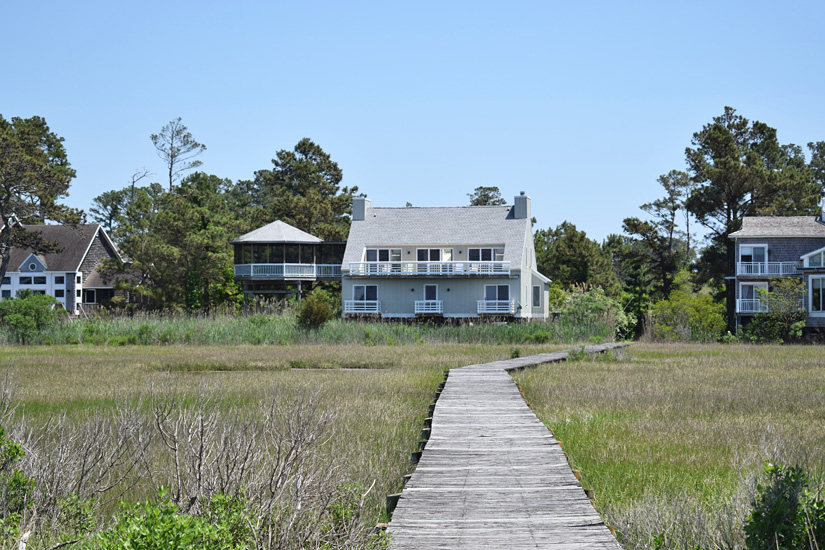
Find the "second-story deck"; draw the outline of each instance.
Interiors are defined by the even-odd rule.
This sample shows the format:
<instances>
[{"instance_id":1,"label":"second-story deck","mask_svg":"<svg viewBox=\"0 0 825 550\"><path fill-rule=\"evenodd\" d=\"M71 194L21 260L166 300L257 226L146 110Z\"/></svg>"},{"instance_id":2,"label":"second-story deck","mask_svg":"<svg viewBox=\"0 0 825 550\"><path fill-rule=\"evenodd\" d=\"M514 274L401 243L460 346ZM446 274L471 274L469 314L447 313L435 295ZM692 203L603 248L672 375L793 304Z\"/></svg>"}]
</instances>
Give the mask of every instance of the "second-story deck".
<instances>
[{"instance_id":1,"label":"second-story deck","mask_svg":"<svg viewBox=\"0 0 825 550\"><path fill-rule=\"evenodd\" d=\"M774 276L783 276L798 275L802 273L799 270L799 262L737 262L737 275Z\"/></svg>"},{"instance_id":2,"label":"second-story deck","mask_svg":"<svg viewBox=\"0 0 825 550\"><path fill-rule=\"evenodd\" d=\"M341 279L341 264L307 264L285 263L254 263L252 264L234 264L234 276L239 279L260 280L326 280L333 281Z\"/></svg>"},{"instance_id":3,"label":"second-story deck","mask_svg":"<svg viewBox=\"0 0 825 550\"><path fill-rule=\"evenodd\" d=\"M349 267L349 276L378 277L451 277L498 276L509 277L511 273L511 261L436 261L432 262L418 261L389 261L387 262L350 262Z\"/></svg>"}]
</instances>

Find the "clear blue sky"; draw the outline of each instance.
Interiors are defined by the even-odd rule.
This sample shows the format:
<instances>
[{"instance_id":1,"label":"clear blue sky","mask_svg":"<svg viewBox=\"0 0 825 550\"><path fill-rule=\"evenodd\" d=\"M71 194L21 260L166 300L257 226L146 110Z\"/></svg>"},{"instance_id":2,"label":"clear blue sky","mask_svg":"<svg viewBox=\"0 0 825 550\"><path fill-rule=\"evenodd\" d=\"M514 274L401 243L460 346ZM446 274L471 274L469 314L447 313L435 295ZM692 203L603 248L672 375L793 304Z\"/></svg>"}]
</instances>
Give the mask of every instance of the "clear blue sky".
<instances>
[{"instance_id":1,"label":"clear blue sky","mask_svg":"<svg viewBox=\"0 0 825 550\"><path fill-rule=\"evenodd\" d=\"M87 210L99 193L124 187L136 168L147 167L161 183L164 168L148 137L179 115L197 140L209 147L202 157L204 171L234 180L251 178L255 170L270 168L276 150L292 148L303 136L313 139L342 167L345 185L356 185L379 206L463 205L476 186L498 186L509 202L522 189L532 197L539 228L553 227L568 219L600 242L607 234L620 231L623 217L643 214L637 207L662 195L656 178L672 169L684 169L684 151L694 133L730 104L742 115L778 128L780 142L802 144L825 139L824 2L814 2L461 2L214 2L78 2L3 2L0 8L0 112L4 117L41 115L65 141L70 161L77 172L68 203Z\"/></svg>"}]
</instances>

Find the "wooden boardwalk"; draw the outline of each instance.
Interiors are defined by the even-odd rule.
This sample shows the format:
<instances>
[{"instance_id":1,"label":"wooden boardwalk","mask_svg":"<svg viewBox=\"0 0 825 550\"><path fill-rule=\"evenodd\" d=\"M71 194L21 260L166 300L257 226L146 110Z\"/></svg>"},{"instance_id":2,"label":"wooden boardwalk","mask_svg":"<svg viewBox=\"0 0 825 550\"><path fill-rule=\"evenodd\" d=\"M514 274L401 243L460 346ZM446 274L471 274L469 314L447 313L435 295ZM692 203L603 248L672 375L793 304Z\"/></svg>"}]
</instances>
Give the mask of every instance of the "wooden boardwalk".
<instances>
[{"instance_id":1,"label":"wooden boardwalk","mask_svg":"<svg viewBox=\"0 0 825 550\"><path fill-rule=\"evenodd\" d=\"M620 550L619 545L594 509L572 471L559 444L523 400L508 371L566 359L566 351L451 369L434 411L430 436L416 468L401 494L388 527L394 549L516 549L529 548L574 549L590 548ZM586 348L592 352L604 351L622 345L608 344Z\"/></svg>"}]
</instances>

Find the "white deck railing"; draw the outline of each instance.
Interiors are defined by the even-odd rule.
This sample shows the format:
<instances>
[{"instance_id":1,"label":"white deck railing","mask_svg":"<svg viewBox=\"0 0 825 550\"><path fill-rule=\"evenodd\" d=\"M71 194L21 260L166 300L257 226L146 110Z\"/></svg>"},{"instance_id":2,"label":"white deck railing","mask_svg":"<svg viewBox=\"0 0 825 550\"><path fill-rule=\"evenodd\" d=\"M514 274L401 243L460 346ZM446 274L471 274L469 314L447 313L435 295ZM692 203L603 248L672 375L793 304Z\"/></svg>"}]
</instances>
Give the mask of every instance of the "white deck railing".
<instances>
[{"instance_id":1,"label":"white deck railing","mask_svg":"<svg viewBox=\"0 0 825 550\"><path fill-rule=\"evenodd\" d=\"M778 276L798 274L798 262L739 262L737 265L737 275L774 275Z\"/></svg>"},{"instance_id":2,"label":"white deck railing","mask_svg":"<svg viewBox=\"0 0 825 550\"><path fill-rule=\"evenodd\" d=\"M514 314L515 310L515 303L513 300L509 301L503 300L479 300L477 303L477 314Z\"/></svg>"},{"instance_id":3,"label":"white deck railing","mask_svg":"<svg viewBox=\"0 0 825 550\"><path fill-rule=\"evenodd\" d=\"M418 299L415 303L414 308L415 314L443 314L443 301L439 300L424 300L418 301Z\"/></svg>"},{"instance_id":4,"label":"white deck railing","mask_svg":"<svg viewBox=\"0 0 825 550\"><path fill-rule=\"evenodd\" d=\"M350 262L350 275L361 276L477 276L488 276L493 275L510 276L511 261L465 262L421 262L403 261L401 262Z\"/></svg>"},{"instance_id":5,"label":"white deck railing","mask_svg":"<svg viewBox=\"0 0 825 550\"><path fill-rule=\"evenodd\" d=\"M737 299L737 313L763 313L769 311L769 302L763 299ZM800 299L795 304L798 310L804 310L804 300ZM786 308L782 307L783 311Z\"/></svg>"},{"instance_id":6,"label":"white deck railing","mask_svg":"<svg viewBox=\"0 0 825 550\"><path fill-rule=\"evenodd\" d=\"M381 308L380 301L374 300L344 300L344 313L347 314L370 313L381 313Z\"/></svg>"},{"instance_id":7,"label":"white deck railing","mask_svg":"<svg viewBox=\"0 0 825 550\"><path fill-rule=\"evenodd\" d=\"M276 264L255 264L238 264L234 265L234 273L236 277L247 277L265 279L305 279L328 278L341 278L341 265L335 264L292 264L286 263Z\"/></svg>"}]
</instances>

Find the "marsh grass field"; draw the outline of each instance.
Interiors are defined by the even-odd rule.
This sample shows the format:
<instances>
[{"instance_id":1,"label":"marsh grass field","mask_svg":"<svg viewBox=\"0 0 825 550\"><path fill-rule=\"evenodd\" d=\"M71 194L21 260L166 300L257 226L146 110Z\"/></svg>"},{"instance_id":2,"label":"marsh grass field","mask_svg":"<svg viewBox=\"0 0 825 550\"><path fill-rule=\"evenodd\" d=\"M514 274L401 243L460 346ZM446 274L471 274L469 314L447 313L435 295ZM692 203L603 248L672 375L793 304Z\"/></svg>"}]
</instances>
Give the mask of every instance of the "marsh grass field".
<instances>
[{"instance_id":1,"label":"marsh grass field","mask_svg":"<svg viewBox=\"0 0 825 550\"><path fill-rule=\"evenodd\" d=\"M819 346L694 345L637 344L606 357L543 366L514 376L537 414L563 444L573 468L582 470L584 488L594 488L597 508L608 522L625 530L624 547L642 547L658 537L664 547L741 547L744 539L741 530L753 493L754 479L767 461L803 466L821 490L825 450L825 359Z\"/></svg>"},{"instance_id":2,"label":"marsh grass field","mask_svg":"<svg viewBox=\"0 0 825 550\"><path fill-rule=\"evenodd\" d=\"M692 540L703 547L718 547L724 539L742 548L741 524L750 498L749 489L764 460L790 460L802 462L815 479L821 479L825 439L825 360L818 346L672 345L639 343L607 356L542 366L513 375L538 415L563 443L572 467L583 471L583 487L595 489L596 505L608 523L618 527L626 548L642 548L660 534L660 547L679 547ZM138 402L157 385L171 381L184 398L194 400L204 392L219 387L223 401L254 410L254 404L276 394L286 408L296 394L318 392L316 404L332 421L317 453L337 471L338 479L368 491L360 520L366 528L385 519L384 496L400 490L429 405L446 369L509 358L515 352L512 345L466 344L342 345L147 346L20 346L0 348L1 361L18 388L19 409L15 412L33 425L65 413L70 420L79 422L93 411L109 411L125 401ZM517 347L521 356L567 348L563 345L521 345ZM137 485L125 499L148 498L156 487Z\"/></svg>"}]
</instances>

